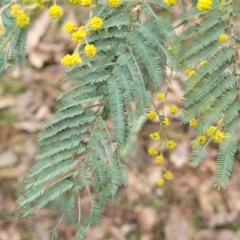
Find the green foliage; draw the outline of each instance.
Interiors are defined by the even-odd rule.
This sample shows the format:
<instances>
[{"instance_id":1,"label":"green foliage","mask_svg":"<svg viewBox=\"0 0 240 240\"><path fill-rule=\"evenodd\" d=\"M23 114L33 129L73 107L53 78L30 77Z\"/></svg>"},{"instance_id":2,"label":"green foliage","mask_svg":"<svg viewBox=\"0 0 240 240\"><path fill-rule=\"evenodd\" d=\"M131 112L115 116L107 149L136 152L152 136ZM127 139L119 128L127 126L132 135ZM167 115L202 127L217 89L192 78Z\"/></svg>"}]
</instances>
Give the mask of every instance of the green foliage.
<instances>
[{"instance_id":1,"label":"green foliage","mask_svg":"<svg viewBox=\"0 0 240 240\"><path fill-rule=\"evenodd\" d=\"M121 7L115 10L99 3L92 14L105 18L104 29L89 35L88 42L95 45L99 52L94 58L84 58L81 65L69 68L63 77L63 81L69 81L77 85L67 92L59 94L60 102L57 113L44 123L43 128L39 135L38 141L40 145L37 155L38 163L32 167L30 176L26 183L27 192L17 201L22 208L23 217L39 209L62 194L66 193L71 196L65 210L69 214L75 206L75 194L83 188L92 189L99 196L94 198L90 197L92 206L87 227L97 224L101 217L105 204L110 201L116 199L119 187L127 184L127 167L120 163L118 153L125 147L129 133L129 128L136 127L139 117L145 114L151 102L151 95L148 89L153 87L157 90L162 84L165 77L166 56L164 42L174 36L170 23L163 19L159 19L143 24L138 19L132 20L131 15L131 8ZM113 136L109 133L104 120L111 117L114 129ZM86 229L80 224L78 228L76 239L82 239Z\"/></svg>"},{"instance_id":2,"label":"green foliage","mask_svg":"<svg viewBox=\"0 0 240 240\"><path fill-rule=\"evenodd\" d=\"M185 100L186 98L185 109L182 118L184 123L193 118L198 118L199 123L195 131L197 135L206 134L207 129L212 125L220 121L224 128L225 136L220 145L219 154L217 160L217 166L215 176L215 184L219 187L226 187L232 168L235 154L237 149L238 139L238 115L239 111L238 88L238 78L236 62L236 54L234 49L237 43L235 39L234 27L232 24L233 19L237 14L238 10L233 11L232 3L229 3L228 7L220 10L211 11L211 14L205 14L200 22L191 26L180 35L180 40L184 44L182 49L179 51L179 55L181 70L184 70L197 64L202 60L207 60L207 63L197 68L196 74L194 74L182 85L185 92ZM211 139L205 145L193 151L191 158L194 165L198 165L207 154L207 146ZM226 45L218 40L218 37L225 32L229 32L231 39ZM185 13L183 19L192 18L191 12Z\"/></svg>"},{"instance_id":3,"label":"green foliage","mask_svg":"<svg viewBox=\"0 0 240 240\"><path fill-rule=\"evenodd\" d=\"M17 66L23 67L25 64L26 60L25 53L27 37L28 32L29 28L25 28L21 29L16 27L15 23L14 18L11 17L9 13L9 9L1 13L2 21L4 24L5 31L5 35L1 37L0 38L0 74L2 73L7 62L10 63L7 69L8 72L11 73L15 70ZM2 5L2 6L6 5L10 2L12 1L9 0L3 0ZM5 48L5 47L7 43L9 43L9 47Z\"/></svg>"},{"instance_id":4,"label":"green foliage","mask_svg":"<svg viewBox=\"0 0 240 240\"><path fill-rule=\"evenodd\" d=\"M146 114L151 103L151 92L157 91L165 83L167 66L171 71L182 72L189 68L197 71L185 81L182 87L185 92L185 107L181 117L184 124L197 117L199 123L195 130L196 136L205 135L209 127L217 123L217 128L224 128L224 136L221 143L217 160L217 167L214 177L216 186L225 187L230 176L238 143L239 127L239 76L237 72L237 61L236 48L239 37L234 30L233 18L240 16L240 9L234 7L231 0L224 8L220 7L218 2L214 0L213 9L208 12L201 12L194 7L189 11L184 11L180 18L180 26L185 24L185 30L177 37L171 23L167 19L157 16L152 9L153 4L172 11L163 1L148 0L138 4L134 1L125 1L117 8L112 8L101 2L97 4L91 16L100 16L104 21L104 27L97 31L91 32L87 38L88 43L96 46L98 51L97 55L91 58L83 55L83 50L78 50L82 57L83 63L67 68L62 80L72 82L75 86L67 92L58 94L59 104L56 113L43 124L43 128L38 137L40 147L36 156L38 162L31 168L29 177L26 183L26 193L18 199L18 203L22 208L22 215L26 216L41 208L61 195L66 195L65 209L64 214L71 215L75 207L81 208L79 191L86 189L89 194L91 208L87 226L82 225L80 215L75 239L83 239L85 233L89 227L97 224L101 218L105 205L109 202L116 200L119 188L127 183L127 167L121 163L119 155L126 146L130 131L137 126L139 118ZM0 72L2 72L7 61L11 62L8 69L11 73L18 66L23 66L25 62L25 50L28 28L18 29L8 11L3 11L2 18L6 33L0 40ZM197 165L207 156L207 146L214 137L210 137L206 144L193 150L190 161ZM231 39L226 44L218 40L219 36L225 32L229 34ZM139 19L142 13L147 14L148 20L144 23ZM113 131L109 130L105 120L112 120ZM197 15L202 21L193 21ZM11 1L4 0L3 7ZM203 60L208 62L203 65L198 64ZM56 228L52 233L56 237ZM8 42L10 47L5 47ZM91 191L96 192L92 196Z\"/></svg>"}]
</instances>

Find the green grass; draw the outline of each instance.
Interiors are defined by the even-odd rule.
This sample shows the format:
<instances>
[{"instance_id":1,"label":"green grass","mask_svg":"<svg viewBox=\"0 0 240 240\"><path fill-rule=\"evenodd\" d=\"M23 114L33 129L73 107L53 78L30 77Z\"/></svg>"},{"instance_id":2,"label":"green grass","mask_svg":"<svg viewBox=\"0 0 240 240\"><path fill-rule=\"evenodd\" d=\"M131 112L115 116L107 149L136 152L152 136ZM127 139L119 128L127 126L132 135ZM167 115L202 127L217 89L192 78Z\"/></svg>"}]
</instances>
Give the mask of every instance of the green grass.
<instances>
[{"instance_id":1,"label":"green grass","mask_svg":"<svg viewBox=\"0 0 240 240\"><path fill-rule=\"evenodd\" d=\"M21 80L13 80L7 79L9 80L1 80L0 83L0 87L3 88L4 92L4 93L9 94L16 95L22 92L23 92L24 88L22 84Z\"/></svg>"},{"instance_id":2,"label":"green grass","mask_svg":"<svg viewBox=\"0 0 240 240\"><path fill-rule=\"evenodd\" d=\"M13 126L14 122L15 124L17 120L17 117L11 113L8 109L3 109L1 110L0 111L0 127L9 126L7 127L12 126Z\"/></svg>"},{"instance_id":3,"label":"green grass","mask_svg":"<svg viewBox=\"0 0 240 240\"><path fill-rule=\"evenodd\" d=\"M192 222L195 228L199 230L203 229L205 228L205 224L203 218L202 220L201 216L199 216L198 212L194 211L192 213Z\"/></svg>"}]
</instances>

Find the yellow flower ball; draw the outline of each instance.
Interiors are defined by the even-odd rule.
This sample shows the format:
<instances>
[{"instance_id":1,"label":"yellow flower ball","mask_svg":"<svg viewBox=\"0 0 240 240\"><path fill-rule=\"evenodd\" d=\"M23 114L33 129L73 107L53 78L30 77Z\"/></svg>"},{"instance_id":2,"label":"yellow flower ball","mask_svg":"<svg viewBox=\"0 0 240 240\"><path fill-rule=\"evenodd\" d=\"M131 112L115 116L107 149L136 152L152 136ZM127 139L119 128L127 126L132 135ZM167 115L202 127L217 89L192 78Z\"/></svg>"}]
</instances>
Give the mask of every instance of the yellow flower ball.
<instances>
[{"instance_id":1,"label":"yellow flower ball","mask_svg":"<svg viewBox=\"0 0 240 240\"><path fill-rule=\"evenodd\" d=\"M198 10L201 11L206 11L212 8L212 4L213 4L212 0L198 0L197 7Z\"/></svg>"},{"instance_id":2,"label":"yellow flower ball","mask_svg":"<svg viewBox=\"0 0 240 240\"><path fill-rule=\"evenodd\" d=\"M85 30L79 29L78 30L72 33L72 41L75 43L80 43L85 39L86 35L84 31Z\"/></svg>"},{"instance_id":3,"label":"yellow flower ball","mask_svg":"<svg viewBox=\"0 0 240 240\"><path fill-rule=\"evenodd\" d=\"M157 182L157 186L161 187L162 186L164 185L164 179L160 178L162 179L158 179Z\"/></svg>"},{"instance_id":4,"label":"yellow flower ball","mask_svg":"<svg viewBox=\"0 0 240 240\"><path fill-rule=\"evenodd\" d=\"M81 5L87 7L91 7L92 5L92 0L81 0Z\"/></svg>"},{"instance_id":5,"label":"yellow flower ball","mask_svg":"<svg viewBox=\"0 0 240 240\"><path fill-rule=\"evenodd\" d=\"M191 71L193 70L191 69L186 69L185 72L186 76L187 74L187 77L190 72Z\"/></svg>"},{"instance_id":6,"label":"yellow flower ball","mask_svg":"<svg viewBox=\"0 0 240 240\"><path fill-rule=\"evenodd\" d=\"M103 24L103 20L99 17L96 16L94 17L90 20L90 25L93 30L98 30L102 28Z\"/></svg>"},{"instance_id":7,"label":"yellow flower ball","mask_svg":"<svg viewBox=\"0 0 240 240\"><path fill-rule=\"evenodd\" d=\"M173 104L170 108L170 112L171 114L175 114L178 113L178 107L174 105Z\"/></svg>"},{"instance_id":8,"label":"yellow flower ball","mask_svg":"<svg viewBox=\"0 0 240 240\"><path fill-rule=\"evenodd\" d=\"M173 174L169 171L168 171L164 174L164 178L168 180L171 180L173 178Z\"/></svg>"},{"instance_id":9,"label":"yellow flower ball","mask_svg":"<svg viewBox=\"0 0 240 240\"><path fill-rule=\"evenodd\" d=\"M176 54L178 52L174 49L175 48L170 45L168 48L168 49L171 53Z\"/></svg>"},{"instance_id":10,"label":"yellow flower ball","mask_svg":"<svg viewBox=\"0 0 240 240\"><path fill-rule=\"evenodd\" d=\"M150 111L147 116L148 116L148 119L153 120L157 117L157 113L154 111Z\"/></svg>"},{"instance_id":11,"label":"yellow flower ball","mask_svg":"<svg viewBox=\"0 0 240 240\"><path fill-rule=\"evenodd\" d=\"M97 51L96 47L93 45L89 44L85 46L84 51L86 55L87 56L92 57L96 55Z\"/></svg>"},{"instance_id":12,"label":"yellow flower ball","mask_svg":"<svg viewBox=\"0 0 240 240\"><path fill-rule=\"evenodd\" d=\"M186 71L185 69L185 74L189 77L190 77L196 73L196 71L192 69L187 69Z\"/></svg>"},{"instance_id":13,"label":"yellow flower ball","mask_svg":"<svg viewBox=\"0 0 240 240\"><path fill-rule=\"evenodd\" d=\"M1 22L0 24L0 38L5 35L5 29L3 24Z\"/></svg>"},{"instance_id":14,"label":"yellow flower ball","mask_svg":"<svg viewBox=\"0 0 240 240\"><path fill-rule=\"evenodd\" d=\"M69 4L70 3L75 5L76 4L81 4L81 0L69 0Z\"/></svg>"},{"instance_id":15,"label":"yellow flower ball","mask_svg":"<svg viewBox=\"0 0 240 240\"><path fill-rule=\"evenodd\" d=\"M220 143L222 140L224 136L224 133L219 130L218 129L213 138L213 139L215 143Z\"/></svg>"},{"instance_id":16,"label":"yellow flower ball","mask_svg":"<svg viewBox=\"0 0 240 240\"><path fill-rule=\"evenodd\" d=\"M197 139L198 144L203 145L206 143L206 137L204 135L200 135Z\"/></svg>"},{"instance_id":17,"label":"yellow flower ball","mask_svg":"<svg viewBox=\"0 0 240 240\"><path fill-rule=\"evenodd\" d=\"M206 134L208 135L206 136L212 136L215 132L216 131L216 127L214 126L210 126L207 130Z\"/></svg>"},{"instance_id":18,"label":"yellow flower ball","mask_svg":"<svg viewBox=\"0 0 240 240\"><path fill-rule=\"evenodd\" d=\"M203 66L209 62L207 60L203 60L200 62L200 66Z\"/></svg>"},{"instance_id":19,"label":"yellow flower ball","mask_svg":"<svg viewBox=\"0 0 240 240\"><path fill-rule=\"evenodd\" d=\"M150 134L150 138L153 140L159 140L160 138L160 136L158 132L153 132L155 133Z\"/></svg>"},{"instance_id":20,"label":"yellow flower ball","mask_svg":"<svg viewBox=\"0 0 240 240\"><path fill-rule=\"evenodd\" d=\"M56 5L52 5L48 10L49 15L52 19L56 19L62 16L62 8L60 6Z\"/></svg>"},{"instance_id":21,"label":"yellow flower ball","mask_svg":"<svg viewBox=\"0 0 240 240\"><path fill-rule=\"evenodd\" d=\"M198 121L194 118L189 121L189 126L194 128L195 127L198 125Z\"/></svg>"},{"instance_id":22,"label":"yellow flower ball","mask_svg":"<svg viewBox=\"0 0 240 240\"><path fill-rule=\"evenodd\" d=\"M170 141L167 141L167 148L170 149L174 149L176 147L176 143L172 140L168 140Z\"/></svg>"},{"instance_id":23,"label":"yellow flower ball","mask_svg":"<svg viewBox=\"0 0 240 240\"><path fill-rule=\"evenodd\" d=\"M165 93L160 93L158 94L157 95L157 99L160 100L164 99L165 95Z\"/></svg>"},{"instance_id":24,"label":"yellow flower ball","mask_svg":"<svg viewBox=\"0 0 240 240\"><path fill-rule=\"evenodd\" d=\"M165 127L166 127L170 125L170 122L168 118L164 118L162 122L164 128Z\"/></svg>"},{"instance_id":25,"label":"yellow flower ball","mask_svg":"<svg viewBox=\"0 0 240 240\"><path fill-rule=\"evenodd\" d=\"M148 149L148 153L150 156L154 156L158 154L158 151L154 148L150 148Z\"/></svg>"},{"instance_id":26,"label":"yellow flower ball","mask_svg":"<svg viewBox=\"0 0 240 240\"><path fill-rule=\"evenodd\" d=\"M71 66L81 63L82 63L82 61L78 53L75 53L71 55L68 54L61 59L61 63L66 66L68 67Z\"/></svg>"},{"instance_id":27,"label":"yellow flower ball","mask_svg":"<svg viewBox=\"0 0 240 240\"><path fill-rule=\"evenodd\" d=\"M155 158L155 162L158 164L162 164L164 161L164 157L161 155L160 155Z\"/></svg>"},{"instance_id":28,"label":"yellow flower ball","mask_svg":"<svg viewBox=\"0 0 240 240\"><path fill-rule=\"evenodd\" d=\"M221 42L227 41L226 40L230 37L226 34L222 34L218 37L218 41Z\"/></svg>"},{"instance_id":29,"label":"yellow flower ball","mask_svg":"<svg viewBox=\"0 0 240 240\"><path fill-rule=\"evenodd\" d=\"M13 4L11 7L11 15L15 17L17 17L17 15L21 13L22 15L23 12L22 7L18 4Z\"/></svg>"},{"instance_id":30,"label":"yellow flower ball","mask_svg":"<svg viewBox=\"0 0 240 240\"><path fill-rule=\"evenodd\" d=\"M18 27L23 28L29 25L30 21L30 17L23 13L19 13L16 18L16 23Z\"/></svg>"},{"instance_id":31,"label":"yellow flower ball","mask_svg":"<svg viewBox=\"0 0 240 240\"><path fill-rule=\"evenodd\" d=\"M173 6L177 4L178 0L163 0L164 3L168 6Z\"/></svg>"},{"instance_id":32,"label":"yellow flower ball","mask_svg":"<svg viewBox=\"0 0 240 240\"><path fill-rule=\"evenodd\" d=\"M69 34L73 33L76 29L76 27L74 23L72 22L67 22L64 27L65 32L69 33Z\"/></svg>"},{"instance_id":33,"label":"yellow flower ball","mask_svg":"<svg viewBox=\"0 0 240 240\"><path fill-rule=\"evenodd\" d=\"M43 11L45 9L45 5L44 4L40 4L38 8L39 8L39 10Z\"/></svg>"},{"instance_id":34,"label":"yellow flower ball","mask_svg":"<svg viewBox=\"0 0 240 240\"><path fill-rule=\"evenodd\" d=\"M108 0L108 5L111 7L115 8L120 6L120 0Z\"/></svg>"}]
</instances>

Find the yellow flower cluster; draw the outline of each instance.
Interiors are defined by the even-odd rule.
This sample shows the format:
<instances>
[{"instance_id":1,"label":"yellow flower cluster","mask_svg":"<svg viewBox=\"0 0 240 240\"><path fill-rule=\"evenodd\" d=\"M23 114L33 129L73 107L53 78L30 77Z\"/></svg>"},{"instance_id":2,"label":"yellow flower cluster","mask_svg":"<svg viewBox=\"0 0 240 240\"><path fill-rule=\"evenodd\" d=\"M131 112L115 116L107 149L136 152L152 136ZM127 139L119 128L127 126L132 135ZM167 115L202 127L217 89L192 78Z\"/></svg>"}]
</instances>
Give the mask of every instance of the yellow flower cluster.
<instances>
[{"instance_id":1,"label":"yellow flower cluster","mask_svg":"<svg viewBox=\"0 0 240 240\"><path fill-rule=\"evenodd\" d=\"M171 180L173 178L173 174L169 171L168 171L164 174L164 178L168 180Z\"/></svg>"},{"instance_id":2,"label":"yellow flower cluster","mask_svg":"<svg viewBox=\"0 0 240 240\"><path fill-rule=\"evenodd\" d=\"M155 158L155 162L158 164L162 164L164 161L164 157L161 155L160 155Z\"/></svg>"},{"instance_id":3,"label":"yellow flower cluster","mask_svg":"<svg viewBox=\"0 0 240 240\"><path fill-rule=\"evenodd\" d=\"M166 96L166 92L159 92L156 97L160 101L164 99L164 100L163 104L160 104L160 108L158 113L157 107L153 104L156 111L150 110L147 115L149 120L153 120L158 116L159 116L160 124L160 128L158 132L154 132L150 134L150 138L153 140L158 141L159 139L159 143L156 148L152 147L148 149L148 154L151 156L155 156L155 163L161 165L161 174L163 177L158 179L156 183L158 187L159 186L163 186L165 182L165 180L170 180L173 178L173 174L171 172L167 171L164 162L163 149L161 148L166 145L168 149L174 149L176 146L176 142L173 140L168 140L164 133L164 128L170 125L170 120L166 117L162 116L162 112L164 116L164 112L165 105L169 103L168 102ZM175 105L170 105L169 112L172 114L177 114L179 110L177 106ZM171 51L174 49L169 46L168 50Z\"/></svg>"},{"instance_id":4,"label":"yellow flower cluster","mask_svg":"<svg viewBox=\"0 0 240 240\"><path fill-rule=\"evenodd\" d=\"M74 4L81 4L81 0L69 0L69 3Z\"/></svg>"},{"instance_id":5,"label":"yellow flower cluster","mask_svg":"<svg viewBox=\"0 0 240 240\"><path fill-rule=\"evenodd\" d=\"M64 30L68 33L70 34L74 32L74 30L75 32L77 28L76 28L75 24L71 22L67 22L64 27Z\"/></svg>"},{"instance_id":6,"label":"yellow flower cluster","mask_svg":"<svg viewBox=\"0 0 240 240\"><path fill-rule=\"evenodd\" d=\"M155 158L155 162L160 165L162 165L164 162L164 158L162 154L162 152L158 156L158 150L152 147L148 149L148 154L151 156L156 156ZM166 179L167 180L171 180L173 178L173 174L165 169L166 168L162 167L161 170L165 171L164 176L163 178L158 179L157 184L159 186L163 186L164 184L164 178ZM173 140L169 140L168 142L167 140L167 147L170 149L174 149L176 145L176 144ZM153 132L155 133L150 134L150 137L154 140L159 140L160 138L160 136L158 132Z\"/></svg>"},{"instance_id":7,"label":"yellow flower cluster","mask_svg":"<svg viewBox=\"0 0 240 240\"><path fill-rule=\"evenodd\" d=\"M62 8L60 6L56 5L52 5L48 10L49 15L52 19L56 19L62 16Z\"/></svg>"},{"instance_id":8,"label":"yellow flower cluster","mask_svg":"<svg viewBox=\"0 0 240 240\"><path fill-rule=\"evenodd\" d=\"M178 113L178 107L174 105L173 104L170 108L170 112L171 114L175 114Z\"/></svg>"},{"instance_id":9,"label":"yellow flower cluster","mask_svg":"<svg viewBox=\"0 0 240 240\"><path fill-rule=\"evenodd\" d=\"M87 7L91 7L92 5L92 0L81 0L81 5Z\"/></svg>"},{"instance_id":10,"label":"yellow flower cluster","mask_svg":"<svg viewBox=\"0 0 240 240\"><path fill-rule=\"evenodd\" d=\"M158 154L158 151L154 148L150 148L148 149L148 153L150 156L154 156Z\"/></svg>"},{"instance_id":11,"label":"yellow flower cluster","mask_svg":"<svg viewBox=\"0 0 240 240\"><path fill-rule=\"evenodd\" d=\"M171 53L176 54L178 52L170 45L168 48L168 49Z\"/></svg>"},{"instance_id":12,"label":"yellow flower cluster","mask_svg":"<svg viewBox=\"0 0 240 240\"><path fill-rule=\"evenodd\" d=\"M39 10L44 10L45 9L45 5L44 4L40 4L39 6Z\"/></svg>"},{"instance_id":13,"label":"yellow flower cluster","mask_svg":"<svg viewBox=\"0 0 240 240\"><path fill-rule=\"evenodd\" d=\"M120 6L120 0L108 0L108 5L111 7L115 8Z\"/></svg>"},{"instance_id":14,"label":"yellow flower cluster","mask_svg":"<svg viewBox=\"0 0 240 240\"><path fill-rule=\"evenodd\" d=\"M203 60L200 62L200 66L203 66L209 62L207 60Z\"/></svg>"},{"instance_id":15,"label":"yellow flower cluster","mask_svg":"<svg viewBox=\"0 0 240 240\"><path fill-rule=\"evenodd\" d=\"M153 140L159 140L160 138L160 136L158 132L153 132L155 133L150 134L150 138Z\"/></svg>"},{"instance_id":16,"label":"yellow flower cluster","mask_svg":"<svg viewBox=\"0 0 240 240\"><path fill-rule=\"evenodd\" d=\"M164 175L164 177L166 180L170 180L174 177L173 176L172 172L168 171L166 171ZM162 186L163 186L165 182L163 178L161 178L157 180L157 186L161 187Z\"/></svg>"},{"instance_id":17,"label":"yellow flower cluster","mask_svg":"<svg viewBox=\"0 0 240 240\"><path fill-rule=\"evenodd\" d=\"M147 114L149 115L147 115L150 120L154 120L157 116L157 113L155 111L151 111Z\"/></svg>"},{"instance_id":18,"label":"yellow flower cluster","mask_svg":"<svg viewBox=\"0 0 240 240\"><path fill-rule=\"evenodd\" d=\"M32 2L36 3L41 4L43 0L32 0Z\"/></svg>"},{"instance_id":19,"label":"yellow flower cluster","mask_svg":"<svg viewBox=\"0 0 240 240\"><path fill-rule=\"evenodd\" d=\"M203 145L206 143L206 137L204 135L200 135L197 139L198 144Z\"/></svg>"},{"instance_id":20,"label":"yellow flower cluster","mask_svg":"<svg viewBox=\"0 0 240 240\"><path fill-rule=\"evenodd\" d=\"M204 145L206 143L207 139L208 138L206 137L211 137L213 139L214 143L219 143L223 140L222 139L227 137L221 130L217 130L217 127L215 126L211 126L207 129L206 134L208 136L202 135L198 136L196 140L196 141L193 142L192 145L193 148L197 148L199 144L200 145Z\"/></svg>"},{"instance_id":21,"label":"yellow flower cluster","mask_svg":"<svg viewBox=\"0 0 240 240\"><path fill-rule=\"evenodd\" d=\"M160 100L164 99L165 95L165 93L159 93L157 94L157 98L160 102Z\"/></svg>"},{"instance_id":22,"label":"yellow flower cluster","mask_svg":"<svg viewBox=\"0 0 240 240\"><path fill-rule=\"evenodd\" d=\"M25 15L27 14L21 13L19 14L18 14L16 18L16 22L17 26L20 26L18 27L23 28L29 25L30 21L30 20L29 16Z\"/></svg>"},{"instance_id":23,"label":"yellow flower cluster","mask_svg":"<svg viewBox=\"0 0 240 240\"><path fill-rule=\"evenodd\" d=\"M90 20L90 25L93 30L98 30L102 28L103 24L103 20L99 17L96 16L94 17Z\"/></svg>"},{"instance_id":24,"label":"yellow flower cluster","mask_svg":"<svg viewBox=\"0 0 240 240\"><path fill-rule=\"evenodd\" d=\"M185 74L189 77L190 77L196 73L196 71L192 69L187 69L185 72Z\"/></svg>"},{"instance_id":25,"label":"yellow flower cluster","mask_svg":"<svg viewBox=\"0 0 240 240\"><path fill-rule=\"evenodd\" d=\"M81 58L80 58L79 54L75 53L71 55L69 55L69 54L65 56L61 59L61 63L66 66L68 67L82 62Z\"/></svg>"},{"instance_id":26,"label":"yellow flower cluster","mask_svg":"<svg viewBox=\"0 0 240 240\"><path fill-rule=\"evenodd\" d=\"M75 43L80 43L85 39L88 34L88 30L83 26L81 26L81 27L72 33L72 41Z\"/></svg>"},{"instance_id":27,"label":"yellow flower cluster","mask_svg":"<svg viewBox=\"0 0 240 240\"><path fill-rule=\"evenodd\" d=\"M163 0L164 3L168 6L173 6L177 4L178 0Z\"/></svg>"},{"instance_id":28,"label":"yellow flower cluster","mask_svg":"<svg viewBox=\"0 0 240 240\"><path fill-rule=\"evenodd\" d=\"M170 149L174 149L176 147L176 143L172 140L168 140L167 143L167 148Z\"/></svg>"},{"instance_id":29,"label":"yellow flower cluster","mask_svg":"<svg viewBox=\"0 0 240 240\"><path fill-rule=\"evenodd\" d=\"M85 46L84 51L86 55L87 56L92 57L96 55L97 51L95 46L90 44L89 44Z\"/></svg>"},{"instance_id":30,"label":"yellow flower cluster","mask_svg":"<svg viewBox=\"0 0 240 240\"><path fill-rule=\"evenodd\" d=\"M79 44L81 43L85 40L87 42L86 38L89 34L89 30L86 26L76 27L74 23L70 22L67 22L64 27L65 31L70 34L71 34L71 40L75 43ZM76 57L73 57L74 53L73 55L67 55L61 60L62 64L66 66L71 66L83 62L78 54L76 55L80 58L77 61ZM102 28L103 22L103 20L99 17L93 17L90 21L89 23L92 29L95 30ZM95 56L97 52L97 51L96 47L92 44L87 44L84 48L84 52L86 56L91 57ZM89 4L90 2L87 3L88 0L83 3L83 0L80 2L85 5L85 6ZM77 4L77 2L70 2L73 4ZM91 4L92 4L92 0L91 0Z\"/></svg>"},{"instance_id":31,"label":"yellow flower cluster","mask_svg":"<svg viewBox=\"0 0 240 240\"><path fill-rule=\"evenodd\" d=\"M21 6L17 4L13 4L11 7L11 15L15 17L17 17L18 14L23 13L22 7Z\"/></svg>"},{"instance_id":32,"label":"yellow flower cluster","mask_svg":"<svg viewBox=\"0 0 240 240\"><path fill-rule=\"evenodd\" d=\"M92 7L93 3L92 0L69 0L69 3L74 5L79 4L80 4L85 7Z\"/></svg>"},{"instance_id":33,"label":"yellow flower cluster","mask_svg":"<svg viewBox=\"0 0 240 240\"><path fill-rule=\"evenodd\" d=\"M222 140L224 136L223 132L222 132L219 130L217 130L213 138L214 142L216 143L220 143Z\"/></svg>"},{"instance_id":34,"label":"yellow flower cluster","mask_svg":"<svg viewBox=\"0 0 240 240\"><path fill-rule=\"evenodd\" d=\"M5 29L3 24L1 22L0 25L0 37L4 36L5 34Z\"/></svg>"},{"instance_id":35,"label":"yellow flower cluster","mask_svg":"<svg viewBox=\"0 0 240 240\"><path fill-rule=\"evenodd\" d=\"M211 136L215 133L216 129L216 127L214 126L210 126L207 131L207 133L206 131L207 136Z\"/></svg>"},{"instance_id":36,"label":"yellow flower cluster","mask_svg":"<svg viewBox=\"0 0 240 240\"><path fill-rule=\"evenodd\" d=\"M162 122L164 128L165 127L166 127L170 125L170 122L168 118L164 118Z\"/></svg>"},{"instance_id":37,"label":"yellow flower cluster","mask_svg":"<svg viewBox=\"0 0 240 240\"><path fill-rule=\"evenodd\" d=\"M208 132L206 132L208 136L213 136L213 141L216 143L220 143L224 137L224 133L221 131L216 129L218 128L214 126L210 126L207 131Z\"/></svg>"},{"instance_id":38,"label":"yellow flower cluster","mask_svg":"<svg viewBox=\"0 0 240 240\"><path fill-rule=\"evenodd\" d=\"M160 178L162 179L158 179L157 182L157 186L161 187L162 186L164 185L164 179Z\"/></svg>"},{"instance_id":39,"label":"yellow flower cluster","mask_svg":"<svg viewBox=\"0 0 240 240\"><path fill-rule=\"evenodd\" d=\"M223 42L227 40L229 36L226 34L221 34L218 38L219 43L220 42Z\"/></svg>"},{"instance_id":40,"label":"yellow flower cluster","mask_svg":"<svg viewBox=\"0 0 240 240\"><path fill-rule=\"evenodd\" d=\"M29 25L30 21L30 17L26 14L24 12L21 6L17 4L13 4L11 7L11 15L16 18L16 25L21 28L23 28Z\"/></svg>"},{"instance_id":41,"label":"yellow flower cluster","mask_svg":"<svg viewBox=\"0 0 240 240\"><path fill-rule=\"evenodd\" d=\"M198 125L198 121L194 118L189 121L189 126L194 128L195 127Z\"/></svg>"},{"instance_id":42,"label":"yellow flower cluster","mask_svg":"<svg viewBox=\"0 0 240 240\"><path fill-rule=\"evenodd\" d=\"M212 8L212 4L213 4L212 0L198 0L197 7L198 10L201 11L206 11Z\"/></svg>"}]
</instances>

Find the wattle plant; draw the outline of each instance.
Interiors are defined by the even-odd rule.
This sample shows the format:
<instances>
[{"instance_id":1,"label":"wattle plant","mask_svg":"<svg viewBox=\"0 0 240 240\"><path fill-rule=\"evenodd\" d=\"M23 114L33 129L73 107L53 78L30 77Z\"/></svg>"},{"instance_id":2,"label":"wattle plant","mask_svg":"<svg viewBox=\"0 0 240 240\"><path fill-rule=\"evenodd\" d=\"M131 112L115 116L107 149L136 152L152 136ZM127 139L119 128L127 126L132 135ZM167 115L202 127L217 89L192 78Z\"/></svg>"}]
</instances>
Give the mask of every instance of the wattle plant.
<instances>
[{"instance_id":1,"label":"wattle plant","mask_svg":"<svg viewBox=\"0 0 240 240\"><path fill-rule=\"evenodd\" d=\"M62 79L71 83L75 86L68 91L57 96L60 101L56 113L43 124L43 128L38 137L39 149L36 154L37 163L31 169L26 185L26 191L18 200L23 216L27 216L60 196L65 196L65 210L63 215L72 213L76 205L81 213L80 191L87 189L92 206L87 225L82 225L80 214L75 239L83 239L88 228L98 223L101 218L105 205L117 198L119 188L127 183L127 167L121 163L119 156L126 146L130 132L137 127L140 116L146 116L151 120L159 118L159 131L150 134L151 140L160 142L158 148L151 148L147 151L161 167L161 174L156 184L163 187L165 181L171 180L174 176L164 166L162 142L171 150L176 147L175 139L167 139L165 134L166 128L171 127L171 122L164 114L169 104L167 98L168 87L171 83L173 74L184 72L187 79L182 86L185 93L185 108L180 114L181 121L194 129L195 138L191 143L193 150L190 161L197 166L207 154L206 149L211 142L219 144L219 150L214 180L216 187L226 187L232 170L239 139L239 113L240 109L238 59L237 51L240 39L237 30L240 26L237 21L240 16L240 8L234 5L233 0L224 1L210 0L187 1L167 0L147 0L143 1L123 0L96 1L88 0L68 0L74 7L84 6L91 9L89 16L81 27L72 22L65 23L64 28L70 38L76 45L74 52L62 57L61 63L66 66L66 72ZM24 67L27 34L33 16L39 9L48 8L49 17L55 20L64 15L64 5L62 1L42 0L3 0L0 9L0 72L7 71L12 73L17 66ZM154 10L155 5L173 14L175 4L183 10L176 27L171 23L171 19L157 15ZM162 102L160 110L151 102L152 96L156 91L158 100ZM177 106L169 105L170 114L178 114L179 110ZM109 132L105 122L112 120L113 132ZM180 27L184 29L178 36L174 30ZM142 13L147 17L147 21L141 21ZM57 237L57 229L53 230L53 236ZM166 75L167 67L171 73Z\"/></svg>"}]
</instances>

